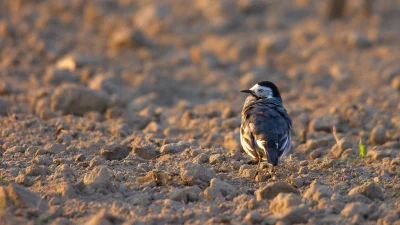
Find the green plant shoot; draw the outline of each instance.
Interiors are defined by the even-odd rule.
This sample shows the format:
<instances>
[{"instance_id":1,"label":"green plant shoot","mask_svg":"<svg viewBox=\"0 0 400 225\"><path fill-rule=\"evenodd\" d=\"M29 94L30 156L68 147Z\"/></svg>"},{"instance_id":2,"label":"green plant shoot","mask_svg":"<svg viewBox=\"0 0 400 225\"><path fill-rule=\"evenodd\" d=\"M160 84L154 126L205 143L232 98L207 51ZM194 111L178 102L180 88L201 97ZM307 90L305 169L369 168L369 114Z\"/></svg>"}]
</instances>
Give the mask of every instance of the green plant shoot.
<instances>
[{"instance_id":1,"label":"green plant shoot","mask_svg":"<svg viewBox=\"0 0 400 225\"><path fill-rule=\"evenodd\" d=\"M362 142L362 140L360 137L359 146L359 154L361 157L365 157L365 148Z\"/></svg>"}]
</instances>

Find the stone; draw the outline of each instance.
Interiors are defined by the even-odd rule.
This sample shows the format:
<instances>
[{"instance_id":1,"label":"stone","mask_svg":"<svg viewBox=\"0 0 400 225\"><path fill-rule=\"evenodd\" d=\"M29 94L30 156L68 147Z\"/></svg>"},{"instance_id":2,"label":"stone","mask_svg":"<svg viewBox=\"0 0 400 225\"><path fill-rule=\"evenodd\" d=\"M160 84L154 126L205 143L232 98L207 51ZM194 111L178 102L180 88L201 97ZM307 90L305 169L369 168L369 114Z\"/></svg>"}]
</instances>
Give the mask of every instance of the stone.
<instances>
[{"instance_id":1,"label":"stone","mask_svg":"<svg viewBox=\"0 0 400 225\"><path fill-rule=\"evenodd\" d=\"M113 49L119 49L126 48L124 49L142 47L150 45L150 41L148 39L141 31L135 30L128 28L121 28L113 33L109 42L109 46Z\"/></svg>"},{"instance_id":2,"label":"stone","mask_svg":"<svg viewBox=\"0 0 400 225\"><path fill-rule=\"evenodd\" d=\"M11 103L7 100L3 98L0 98L0 116L7 116L9 112L11 105Z\"/></svg>"},{"instance_id":3,"label":"stone","mask_svg":"<svg viewBox=\"0 0 400 225\"><path fill-rule=\"evenodd\" d=\"M286 211L282 213L280 213L276 215L279 220L283 222L283 224L296 224L307 223L309 217L310 217L309 213L310 215L309 209L303 204L297 207L293 207Z\"/></svg>"},{"instance_id":4,"label":"stone","mask_svg":"<svg viewBox=\"0 0 400 225\"><path fill-rule=\"evenodd\" d=\"M324 147L328 146L329 142L327 139L320 139L316 140L314 139L310 139L306 141L306 145L307 149L312 150L322 147Z\"/></svg>"},{"instance_id":5,"label":"stone","mask_svg":"<svg viewBox=\"0 0 400 225\"><path fill-rule=\"evenodd\" d=\"M16 184L9 184L7 188L3 187L1 187L0 194L0 200L5 203L8 207L11 203L11 205L14 205L19 208L24 208L37 209L43 212L48 211L49 207L46 201L42 199L39 195L35 193L30 191L23 187Z\"/></svg>"},{"instance_id":6,"label":"stone","mask_svg":"<svg viewBox=\"0 0 400 225\"><path fill-rule=\"evenodd\" d=\"M181 141L177 143L172 143L166 144L162 146L161 145L160 152L162 154L173 154L183 152L186 148L190 147L190 143L189 142Z\"/></svg>"},{"instance_id":7,"label":"stone","mask_svg":"<svg viewBox=\"0 0 400 225\"><path fill-rule=\"evenodd\" d=\"M294 207L298 206L303 203L302 202L301 198L299 195L292 193L279 193L271 202L269 208L272 213L281 213L289 210Z\"/></svg>"},{"instance_id":8,"label":"stone","mask_svg":"<svg viewBox=\"0 0 400 225\"><path fill-rule=\"evenodd\" d=\"M32 186L34 184L34 180L30 177L27 177L29 176L23 174L19 174L15 179L15 183L26 186Z\"/></svg>"},{"instance_id":9,"label":"stone","mask_svg":"<svg viewBox=\"0 0 400 225\"><path fill-rule=\"evenodd\" d=\"M117 217L107 213L106 209L103 209L98 212L98 213L91 217L92 218L83 225L107 225L120 224L124 221L121 219L117 218Z\"/></svg>"},{"instance_id":10,"label":"stone","mask_svg":"<svg viewBox=\"0 0 400 225\"><path fill-rule=\"evenodd\" d=\"M188 201L188 190L186 189L175 189L170 192L169 197L170 199L175 201L187 203Z\"/></svg>"},{"instance_id":11,"label":"stone","mask_svg":"<svg viewBox=\"0 0 400 225\"><path fill-rule=\"evenodd\" d=\"M228 149L229 150L241 150L242 148L240 142L240 133L238 132L228 132L224 137L224 148Z\"/></svg>"},{"instance_id":12,"label":"stone","mask_svg":"<svg viewBox=\"0 0 400 225\"><path fill-rule=\"evenodd\" d=\"M23 153L25 152L25 148L21 146L14 146L12 147L7 149L4 153L4 155L14 155L18 153Z\"/></svg>"},{"instance_id":13,"label":"stone","mask_svg":"<svg viewBox=\"0 0 400 225\"><path fill-rule=\"evenodd\" d=\"M91 171L85 174L84 177L83 181L86 186L89 186L95 189L111 189L112 187L111 179L110 175L108 171L105 167L101 166L97 166Z\"/></svg>"},{"instance_id":14,"label":"stone","mask_svg":"<svg viewBox=\"0 0 400 225\"><path fill-rule=\"evenodd\" d=\"M64 83L78 83L79 81L79 76L75 73L68 70L62 69L52 68L48 70L47 70L43 78L44 83L48 85L60 85Z\"/></svg>"},{"instance_id":15,"label":"stone","mask_svg":"<svg viewBox=\"0 0 400 225\"><path fill-rule=\"evenodd\" d=\"M370 183L355 187L349 191L349 195L357 194L361 194L373 200L375 199L384 200L384 196L382 188L379 185L375 183L372 182Z\"/></svg>"},{"instance_id":16,"label":"stone","mask_svg":"<svg viewBox=\"0 0 400 225\"><path fill-rule=\"evenodd\" d=\"M61 194L62 197L69 198L73 198L77 197L77 193L74 187L70 184L66 182L63 182L57 186L57 193Z\"/></svg>"},{"instance_id":17,"label":"stone","mask_svg":"<svg viewBox=\"0 0 400 225\"><path fill-rule=\"evenodd\" d=\"M136 193L126 199L128 203L132 204L133 205L143 206L147 206L151 204L152 200L151 195L149 193L145 192L139 192L137 193Z\"/></svg>"},{"instance_id":18,"label":"stone","mask_svg":"<svg viewBox=\"0 0 400 225\"><path fill-rule=\"evenodd\" d=\"M228 183L217 178L213 178L212 180L211 178L210 187L212 187L218 189L219 189L223 196L229 198L227 199L232 199L237 196L237 188L234 186Z\"/></svg>"},{"instance_id":19,"label":"stone","mask_svg":"<svg viewBox=\"0 0 400 225\"><path fill-rule=\"evenodd\" d=\"M209 161L209 157L208 155L204 153L200 153L200 154L196 156L193 160L194 163L202 164L203 163L208 163Z\"/></svg>"},{"instance_id":20,"label":"stone","mask_svg":"<svg viewBox=\"0 0 400 225\"><path fill-rule=\"evenodd\" d=\"M132 149L131 147L118 144L113 144L106 146L102 147L99 154L108 160L121 160L127 157L131 151Z\"/></svg>"},{"instance_id":21,"label":"stone","mask_svg":"<svg viewBox=\"0 0 400 225\"><path fill-rule=\"evenodd\" d=\"M25 172L27 176L43 176L48 174L51 172L48 169L42 166L35 165L31 165L26 168L26 172Z\"/></svg>"},{"instance_id":22,"label":"stone","mask_svg":"<svg viewBox=\"0 0 400 225\"><path fill-rule=\"evenodd\" d=\"M333 116L329 114L326 114L315 118L311 120L309 125L309 129L313 131L320 131L331 132L333 127L333 126L337 125L337 121L336 120Z\"/></svg>"},{"instance_id":23,"label":"stone","mask_svg":"<svg viewBox=\"0 0 400 225\"><path fill-rule=\"evenodd\" d=\"M284 50L288 47L289 43L289 38L288 38L284 36L272 35L268 35L266 36L262 36L258 41L258 45L257 50L259 54L263 54L264 55L266 54L280 52Z\"/></svg>"},{"instance_id":24,"label":"stone","mask_svg":"<svg viewBox=\"0 0 400 225\"><path fill-rule=\"evenodd\" d=\"M397 76L393 78L391 82L391 87L399 91L400 91L400 76Z\"/></svg>"},{"instance_id":25,"label":"stone","mask_svg":"<svg viewBox=\"0 0 400 225\"><path fill-rule=\"evenodd\" d=\"M209 187L205 189L204 194L206 198L210 200L223 199L223 196L220 190L220 189L213 187Z\"/></svg>"},{"instance_id":26,"label":"stone","mask_svg":"<svg viewBox=\"0 0 400 225\"><path fill-rule=\"evenodd\" d=\"M78 85L63 84L63 85L57 87L53 94L51 98L51 109L59 112L63 114L69 114L82 115L85 113L93 111L104 112L109 104L110 99L108 95L102 91L94 90Z\"/></svg>"},{"instance_id":27,"label":"stone","mask_svg":"<svg viewBox=\"0 0 400 225\"><path fill-rule=\"evenodd\" d=\"M49 149L49 152L51 152L55 154L60 154L66 151L66 149L65 145L61 144L59 144L55 143L54 145L53 143Z\"/></svg>"},{"instance_id":28,"label":"stone","mask_svg":"<svg viewBox=\"0 0 400 225\"><path fill-rule=\"evenodd\" d=\"M373 146L372 148L368 148L367 152L367 156L373 159L374 160L381 160L385 158L393 156L392 155L392 154L391 150L384 150L379 146ZM393 155L397 155L395 154L397 153L393 154Z\"/></svg>"},{"instance_id":29,"label":"stone","mask_svg":"<svg viewBox=\"0 0 400 225\"><path fill-rule=\"evenodd\" d=\"M336 158L340 158L345 150L346 150L353 147L353 145L351 141L347 138L344 138L340 139L338 143L337 143L330 149L330 153Z\"/></svg>"},{"instance_id":30,"label":"stone","mask_svg":"<svg viewBox=\"0 0 400 225\"><path fill-rule=\"evenodd\" d=\"M147 146L136 146L134 147L132 152L136 154L140 157L144 159L145 159L149 160L154 158L158 156L159 154L154 148L153 146L149 145Z\"/></svg>"},{"instance_id":31,"label":"stone","mask_svg":"<svg viewBox=\"0 0 400 225\"><path fill-rule=\"evenodd\" d=\"M257 200L272 199L276 197L279 193L289 193L300 194L299 190L298 190L292 186L282 181L277 181L279 182L269 183L266 185L261 187L255 192L256 198Z\"/></svg>"},{"instance_id":32,"label":"stone","mask_svg":"<svg viewBox=\"0 0 400 225\"><path fill-rule=\"evenodd\" d=\"M203 166L196 163L188 162L187 162L182 165L180 170L181 172L181 176L182 180L183 180L190 183L195 182L197 180L208 183L210 182L210 180L216 176L215 172Z\"/></svg>"},{"instance_id":33,"label":"stone","mask_svg":"<svg viewBox=\"0 0 400 225\"><path fill-rule=\"evenodd\" d=\"M106 74L100 74L98 75L97 75L89 81L88 86L92 89L97 90L101 90L105 92L110 95L120 92L121 86L122 86L122 82L114 75Z\"/></svg>"},{"instance_id":34,"label":"stone","mask_svg":"<svg viewBox=\"0 0 400 225\"><path fill-rule=\"evenodd\" d=\"M11 94L12 90L13 92L12 88L9 83L4 81L5 80L0 80L0 95L6 95Z\"/></svg>"},{"instance_id":35,"label":"stone","mask_svg":"<svg viewBox=\"0 0 400 225\"><path fill-rule=\"evenodd\" d=\"M225 161L225 156L222 154L212 154L209 158L210 165L211 164L215 165L216 164L220 164Z\"/></svg>"},{"instance_id":36,"label":"stone","mask_svg":"<svg viewBox=\"0 0 400 225\"><path fill-rule=\"evenodd\" d=\"M253 224L259 224L263 221L263 217L262 216L259 212L255 211L251 211L247 213L245 217L245 220Z\"/></svg>"},{"instance_id":37,"label":"stone","mask_svg":"<svg viewBox=\"0 0 400 225\"><path fill-rule=\"evenodd\" d=\"M347 204L346 204L345 208L341 211L341 215L345 216L346 217L352 217L355 215L359 215L364 216L368 215L369 211L370 211L368 205L364 203L358 202L352 202Z\"/></svg>"},{"instance_id":38,"label":"stone","mask_svg":"<svg viewBox=\"0 0 400 225\"><path fill-rule=\"evenodd\" d=\"M311 183L310 188L309 187L305 193L304 192L303 198L308 199L310 199L317 202L323 198L331 198L332 194L332 191L328 186L318 183L316 180Z\"/></svg>"},{"instance_id":39,"label":"stone","mask_svg":"<svg viewBox=\"0 0 400 225\"><path fill-rule=\"evenodd\" d=\"M39 115L40 119L44 120L48 120L59 117L59 114L52 110L48 108L43 108L45 109L40 110Z\"/></svg>"},{"instance_id":40,"label":"stone","mask_svg":"<svg viewBox=\"0 0 400 225\"><path fill-rule=\"evenodd\" d=\"M386 129L383 127L376 127L374 128L373 128L370 134L370 135L369 139L372 144L376 145L380 145L384 144L387 140L386 135Z\"/></svg>"},{"instance_id":41,"label":"stone","mask_svg":"<svg viewBox=\"0 0 400 225\"><path fill-rule=\"evenodd\" d=\"M90 160L89 165L91 167L95 167L101 165L105 163L105 159L104 158L99 156L96 156L94 157Z\"/></svg>"}]
</instances>

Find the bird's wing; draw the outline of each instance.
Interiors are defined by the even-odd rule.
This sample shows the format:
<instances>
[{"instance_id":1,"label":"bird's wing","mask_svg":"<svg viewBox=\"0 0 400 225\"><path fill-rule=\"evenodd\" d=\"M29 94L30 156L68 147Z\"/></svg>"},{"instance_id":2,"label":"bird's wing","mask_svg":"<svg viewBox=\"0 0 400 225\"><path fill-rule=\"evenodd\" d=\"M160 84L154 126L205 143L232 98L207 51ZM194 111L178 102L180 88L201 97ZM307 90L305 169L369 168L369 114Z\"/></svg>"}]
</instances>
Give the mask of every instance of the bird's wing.
<instances>
[{"instance_id":1,"label":"bird's wing","mask_svg":"<svg viewBox=\"0 0 400 225\"><path fill-rule=\"evenodd\" d=\"M256 151L256 145L254 137L251 131L251 127L250 126L251 124L246 123L241 125L240 134L240 141L243 148L245 152L249 155L254 159L258 159L258 155Z\"/></svg>"},{"instance_id":2,"label":"bird's wing","mask_svg":"<svg viewBox=\"0 0 400 225\"><path fill-rule=\"evenodd\" d=\"M281 137L278 143L278 154L279 158L281 158L288 154L291 148L291 131L289 131Z\"/></svg>"}]
</instances>

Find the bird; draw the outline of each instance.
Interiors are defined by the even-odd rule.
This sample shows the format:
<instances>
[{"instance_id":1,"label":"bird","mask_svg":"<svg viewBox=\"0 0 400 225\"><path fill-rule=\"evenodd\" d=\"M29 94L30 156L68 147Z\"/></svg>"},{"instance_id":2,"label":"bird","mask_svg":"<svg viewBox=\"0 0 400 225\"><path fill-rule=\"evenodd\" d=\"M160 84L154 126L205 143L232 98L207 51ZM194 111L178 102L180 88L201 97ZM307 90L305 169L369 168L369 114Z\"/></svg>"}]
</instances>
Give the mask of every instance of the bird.
<instances>
[{"instance_id":1,"label":"bird","mask_svg":"<svg viewBox=\"0 0 400 225\"><path fill-rule=\"evenodd\" d=\"M278 165L278 161L290 152L291 146L291 140L292 120L284 107L280 93L277 87L273 82L267 81L263 81L256 84L248 90L242 90L241 92L249 94L245 101L241 114L240 141L244 151L254 160L258 161L258 163L255 178L258 174L260 163L267 161L267 164L272 164L272 169Z\"/></svg>"}]
</instances>

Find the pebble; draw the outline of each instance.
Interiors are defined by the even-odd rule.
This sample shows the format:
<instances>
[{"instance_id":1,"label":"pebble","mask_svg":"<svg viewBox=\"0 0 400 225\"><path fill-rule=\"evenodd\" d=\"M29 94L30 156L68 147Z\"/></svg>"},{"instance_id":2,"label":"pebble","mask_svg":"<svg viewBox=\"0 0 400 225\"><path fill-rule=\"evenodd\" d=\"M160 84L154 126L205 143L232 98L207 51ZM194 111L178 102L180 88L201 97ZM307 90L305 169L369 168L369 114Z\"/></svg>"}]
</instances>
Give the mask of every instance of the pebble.
<instances>
[{"instance_id":1,"label":"pebble","mask_svg":"<svg viewBox=\"0 0 400 225\"><path fill-rule=\"evenodd\" d=\"M330 153L336 158L340 158L345 150L352 148L353 146L352 142L347 138L341 138L338 143L337 143L330 149Z\"/></svg>"},{"instance_id":2,"label":"pebble","mask_svg":"<svg viewBox=\"0 0 400 225\"><path fill-rule=\"evenodd\" d=\"M286 211L293 207L300 205L302 203L301 198L299 195L292 193L279 193L271 202L269 208L272 213L281 213Z\"/></svg>"},{"instance_id":3,"label":"pebble","mask_svg":"<svg viewBox=\"0 0 400 225\"><path fill-rule=\"evenodd\" d=\"M4 208L14 205L18 207L25 208L35 209L39 210L43 212L47 211L49 208L47 202L41 198L38 194L34 193L19 185L11 183L6 187L0 187L0 201L4 203L6 203L0 206L4 211Z\"/></svg>"},{"instance_id":4,"label":"pebble","mask_svg":"<svg viewBox=\"0 0 400 225\"><path fill-rule=\"evenodd\" d=\"M361 194L373 200L375 199L384 200L384 196L382 188L377 184L373 182L359 186L354 187L354 188L349 191L349 195L357 194Z\"/></svg>"},{"instance_id":5,"label":"pebble","mask_svg":"<svg viewBox=\"0 0 400 225\"><path fill-rule=\"evenodd\" d=\"M306 191L303 196L304 199L312 199L313 201L317 202L323 198L331 198L332 194L332 191L328 186L318 183L316 180L312 182L310 186Z\"/></svg>"},{"instance_id":6,"label":"pebble","mask_svg":"<svg viewBox=\"0 0 400 225\"><path fill-rule=\"evenodd\" d=\"M211 182L209 181L216 176L215 172L199 164L190 162L187 162L181 165L181 179L187 182L194 182L197 180L199 180L207 183Z\"/></svg>"},{"instance_id":7,"label":"pebble","mask_svg":"<svg viewBox=\"0 0 400 225\"><path fill-rule=\"evenodd\" d=\"M7 100L3 98L0 98L0 116L7 116L9 112L11 105L11 103Z\"/></svg>"},{"instance_id":8,"label":"pebble","mask_svg":"<svg viewBox=\"0 0 400 225\"><path fill-rule=\"evenodd\" d=\"M272 199L276 197L279 193L291 193L300 194L299 190L298 190L292 186L282 181L277 181L279 182L269 183L267 185L260 187L255 193L257 201L258 200L268 199Z\"/></svg>"},{"instance_id":9,"label":"pebble","mask_svg":"<svg viewBox=\"0 0 400 225\"><path fill-rule=\"evenodd\" d=\"M110 99L108 95L102 91L94 90L78 85L64 84L57 87L53 94L51 98L51 109L55 111L60 112L63 114L71 114L82 115L87 112L93 111L104 112L109 104Z\"/></svg>"},{"instance_id":10,"label":"pebble","mask_svg":"<svg viewBox=\"0 0 400 225\"><path fill-rule=\"evenodd\" d=\"M259 224L263 221L263 217L262 216L259 212L255 211L251 211L247 213L245 217L245 220L253 224Z\"/></svg>"},{"instance_id":11,"label":"pebble","mask_svg":"<svg viewBox=\"0 0 400 225\"><path fill-rule=\"evenodd\" d=\"M385 143L387 139L386 136L386 129L383 127L376 127L374 128L373 128L370 134L370 135L369 139L372 144L377 145L381 145Z\"/></svg>"},{"instance_id":12,"label":"pebble","mask_svg":"<svg viewBox=\"0 0 400 225\"><path fill-rule=\"evenodd\" d=\"M108 160L121 160L127 157L131 151L132 149L131 147L118 144L110 144L112 145L105 146L101 148L100 153L101 156Z\"/></svg>"},{"instance_id":13,"label":"pebble","mask_svg":"<svg viewBox=\"0 0 400 225\"><path fill-rule=\"evenodd\" d=\"M43 78L44 83L48 85L59 85L65 83L78 83L79 81L79 76L74 72L70 72L72 71L61 69L54 68L47 70Z\"/></svg>"},{"instance_id":14,"label":"pebble","mask_svg":"<svg viewBox=\"0 0 400 225\"><path fill-rule=\"evenodd\" d=\"M56 154L60 154L66 151L66 149L65 145L61 144L59 144L55 143L54 145L53 143L49 149L49 152Z\"/></svg>"},{"instance_id":15,"label":"pebble","mask_svg":"<svg viewBox=\"0 0 400 225\"><path fill-rule=\"evenodd\" d=\"M220 189L213 187L209 187L205 189L204 194L206 198L210 200L223 199L223 196L220 190Z\"/></svg>"},{"instance_id":16,"label":"pebble","mask_svg":"<svg viewBox=\"0 0 400 225\"><path fill-rule=\"evenodd\" d=\"M49 174L51 172L48 169L42 166L35 165L31 165L26 168L26 170L25 174L28 176L41 176Z\"/></svg>"},{"instance_id":17,"label":"pebble","mask_svg":"<svg viewBox=\"0 0 400 225\"><path fill-rule=\"evenodd\" d=\"M136 154L140 157L144 159L150 160L151 159L155 158L155 157L160 154L154 149L154 146L150 145L146 145L148 146L136 146L134 147L132 152Z\"/></svg>"},{"instance_id":18,"label":"pebble","mask_svg":"<svg viewBox=\"0 0 400 225\"><path fill-rule=\"evenodd\" d=\"M101 166L97 166L91 171L85 174L84 177L83 181L85 185L95 189L103 189L107 190L108 189L112 189L111 177L108 171L105 167Z\"/></svg>"},{"instance_id":19,"label":"pebble","mask_svg":"<svg viewBox=\"0 0 400 225\"><path fill-rule=\"evenodd\" d=\"M368 215L369 211L368 205L364 203L358 202L353 202L346 204L345 208L341 211L341 215L345 216L346 217L352 217L355 215L359 215L364 216Z\"/></svg>"},{"instance_id":20,"label":"pebble","mask_svg":"<svg viewBox=\"0 0 400 225\"><path fill-rule=\"evenodd\" d=\"M236 187L228 183L217 178L213 178L210 182L210 187L214 188L219 189L223 196L229 198L227 199L232 199L237 196L237 191Z\"/></svg>"},{"instance_id":21,"label":"pebble","mask_svg":"<svg viewBox=\"0 0 400 225\"><path fill-rule=\"evenodd\" d=\"M208 155L204 153L200 153L200 154L196 156L193 160L194 163L202 164L204 163L208 163L209 161L209 157Z\"/></svg>"}]
</instances>

